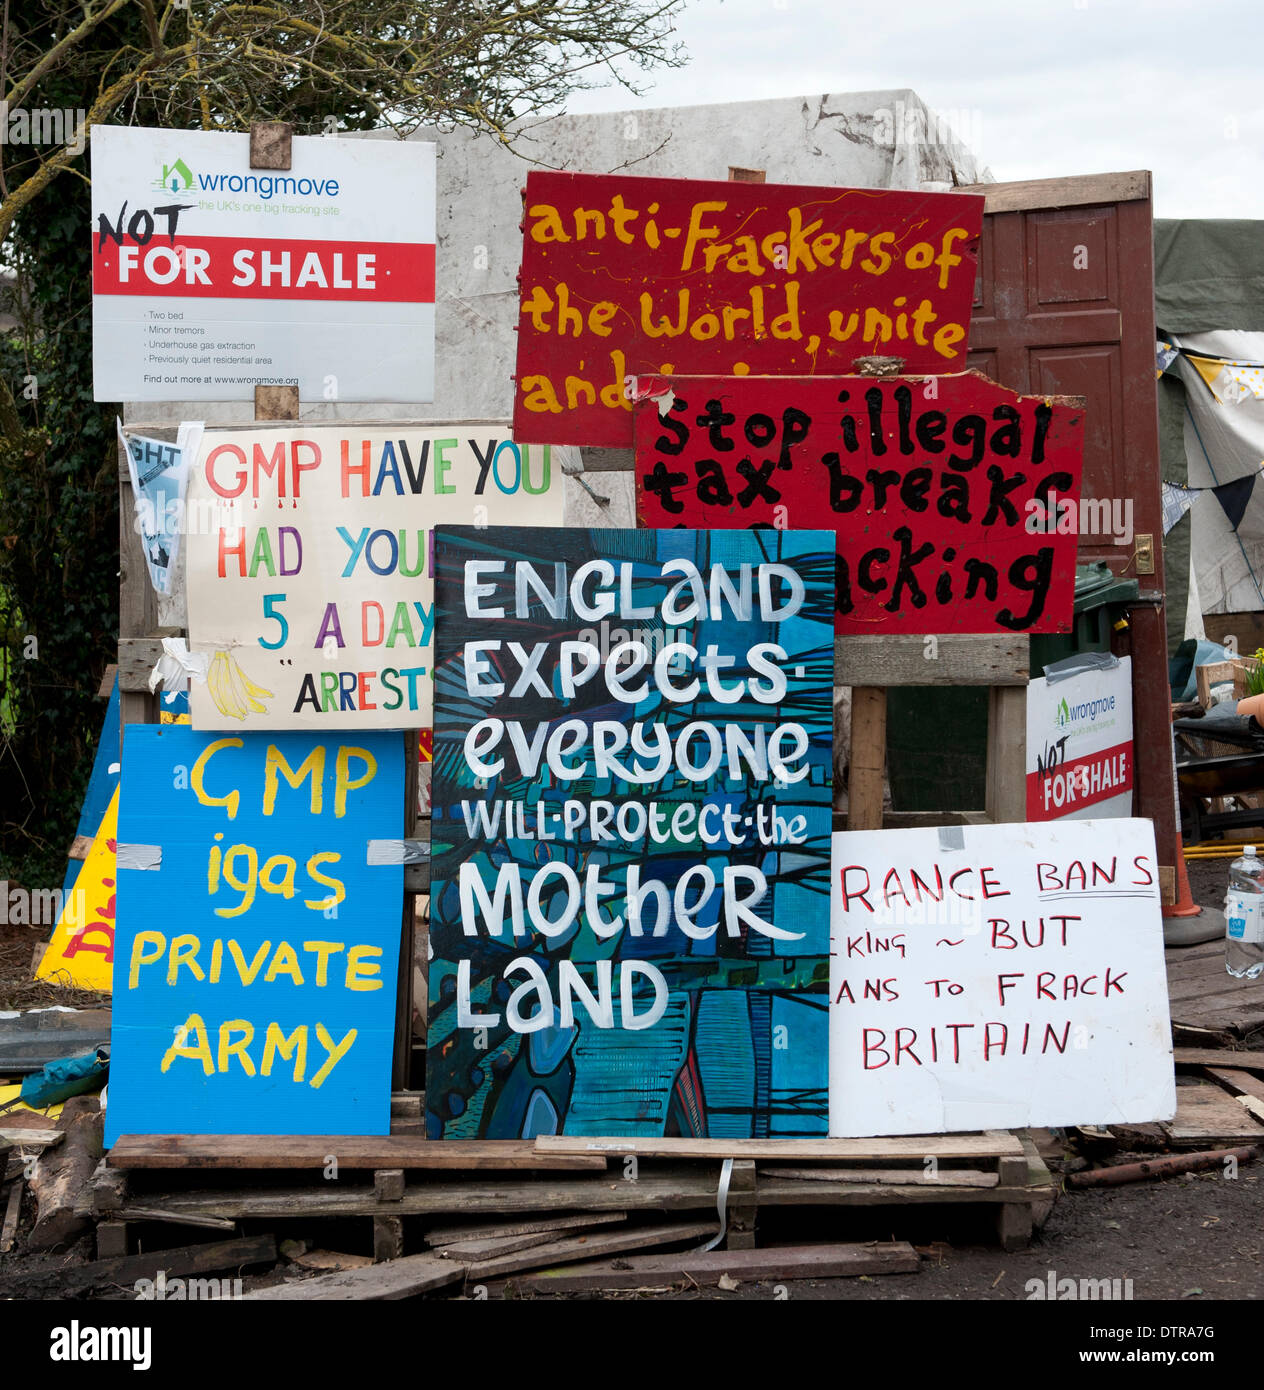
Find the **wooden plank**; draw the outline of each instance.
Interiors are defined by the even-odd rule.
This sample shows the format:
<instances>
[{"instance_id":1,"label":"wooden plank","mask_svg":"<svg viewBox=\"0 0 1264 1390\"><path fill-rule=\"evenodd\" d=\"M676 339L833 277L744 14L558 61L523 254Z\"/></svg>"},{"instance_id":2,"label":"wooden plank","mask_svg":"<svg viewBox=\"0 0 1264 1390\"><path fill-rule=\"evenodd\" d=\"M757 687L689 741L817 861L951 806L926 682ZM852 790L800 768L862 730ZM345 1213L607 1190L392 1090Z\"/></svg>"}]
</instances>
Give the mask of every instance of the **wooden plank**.
<instances>
[{"instance_id":1,"label":"wooden plank","mask_svg":"<svg viewBox=\"0 0 1264 1390\"><path fill-rule=\"evenodd\" d=\"M109 1284L130 1285L140 1278L154 1278L160 1269L170 1276L182 1277L275 1262L277 1256L275 1239L271 1234L155 1251L137 1255L115 1257L77 1266L65 1264L62 1257L23 1267L19 1280L35 1285L44 1279L54 1280L60 1296L71 1289L80 1290Z\"/></svg>"},{"instance_id":2,"label":"wooden plank","mask_svg":"<svg viewBox=\"0 0 1264 1390\"><path fill-rule=\"evenodd\" d=\"M717 1173L697 1177L684 1170L665 1177L641 1177L635 1182L612 1182L607 1178L576 1177L567 1181L446 1182L437 1180L411 1186L391 1213L396 1216L436 1216L509 1215L528 1212L552 1214L565 1211L632 1212L714 1211L717 1194ZM327 1190L330 1185L298 1189L228 1190L147 1196L146 1205L171 1213L208 1214L227 1218L271 1220L380 1215L381 1208L370 1188ZM763 1178L758 1187L758 1205L879 1205L913 1203L1000 1202L1023 1200L1026 1189L957 1187L949 1183L927 1184L915 1179L909 1185L849 1184Z\"/></svg>"},{"instance_id":3,"label":"wooden plank","mask_svg":"<svg viewBox=\"0 0 1264 1390\"><path fill-rule=\"evenodd\" d=\"M994 685L989 692L989 716L985 789L985 810L992 823L1020 823L1026 820L1026 690L1022 687L1006 687Z\"/></svg>"},{"instance_id":4,"label":"wooden plank","mask_svg":"<svg viewBox=\"0 0 1264 1390\"><path fill-rule=\"evenodd\" d=\"M1245 1143L1257 1143L1264 1139L1264 1128L1218 1086L1212 1085L1177 1087L1177 1112L1175 1118L1164 1126L1171 1144L1177 1147L1207 1148Z\"/></svg>"},{"instance_id":5,"label":"wooden plank","mask_svg":"<svg viewBox=\"0 0 1264 1390\"><path fill-rule=\"evenodd\" d=\"M0 1142L6 1142L25 1148L50 1148L64 1139L64 1130L58 1129L36 1128L32 1127L0 1125Z\"/></svg>"},{"instance_id":6,"label":"wooden plank","mask_svg":"<svg viewBox=\"0 0 1264 1390\"><path fill-rule=\"evenodd\" d=\"M1234 1097L1248 1096L1264 1104L1264 1081L1248 1072L1219 1067L1206 1067L1205 1071Z\"/></svg>"},{"instance_id":7,"label":"wooden plank","mask_svg":"<svg viewBox=\"0 0 1264 1390\"><path fill-rule=\"evenodd\" d=\"M467 1280L472 1283L525 1270L552 1266L585 1258L605 1256L628 1250L680 1242L704 1240L715 1234L716 1221L704 1223L670 1224L599 1233L589 1236L573 1236L530 1249L504 1255L467 1265Z\"/></svg>"},{"instance_id":8,"label":"wooden plank","mask_svg":"<svg viewBox=\"0 0 1264 1390\"><path fill-rule=\"evenodd\" d=\"M97 694L98 698L109 699L112 694L114 680L118 669L116 664L108 664L104 670Z\"/></svg>"},{"instance_id":9,"label":"wooden plank","mask_svg":"<svg viewBox=\"0 0 1264 1390\"><path fill-rule=\"evenodd\" d=\"M236 1223L230 1219L206 1215L175 1213L148 1206L139 1205L133 1206L129 1205L118 1209L111 1214L121 1223L129 1221L148 1221L163 1222L231 1232L236 1229Z\"/></svg>"},{"instance_id":10,"label":"wooden plank","mask_svg":"<svg viewBox=\"0 0 1264 1390\"><path fill-rule=\"evenodd\" d=\"M983 1134L960 1134L852 1139L760 1139L646 1138L630 1137L614 1139L565 1136L538 1136L534 1142L538 1151L552 1155L594 1153L653 1158L712 1158L741 1157L768 1160L815 1160L911 1158L919 1161L926 1156L941 1158L986 1158L1023 1155L1022 1143L1012 1134L991 1130Z\"/></svg>"},{"instance_id":11,"label":"wooden plank","mask_svg":"<svg viewBox=\"0 0 1264 1390\"><path fill-rule=\"evenodd\" d=\"M342 1169L519 1170L604 1170L606 1159L595 1153L564 1154L541 1151L530 1140L430 1141L415 1135L367 1136L123 1135L108 1154L109 1166L126 1169L322 1169L333 1154Z\"/></svg>"},{"instance_id":12,"label":"wooden plank","mask_svg":"<svg viewBox=\"0 0 1264 1390\"><path fill-rule=\"evenodd\" d=\"M16 1236L25 1184L23 1179L19 1177L10 1187L3 1222L0 1226L0 1253L6 1253L11 1250Z\"/></svg>"},{"instance_id":13,"label":"wooden plank","mask_svg":"<svg viewBox=\"0 0 1264 1390\"><path fill-rule=\"evenodd\" d=\"M798 1168L777 1166L765 1168L761 1166L760 1175L771 1178L842 1183L908 1186L914 1177L913 1169L833 1168L820 1167ZM999 1174L972 1170L941 1169L936 1180L920 1179L931 1187L942 1181L956 1187L993 1188L1000 1184Z\"/></svg>"},{"instance_id":14,"label":"wooden plank","mask_svg":"<svg viewBox=\"0 0 1264 1390\"><path fill-rule=\"evenodd\" d=\"M1174 1061L1179 1066L1220 1066L1232 1068L1264 1071L1264 1051L1238 1051L1204 1048L1178 1048L1174 1052Z\"/></svg>"},{"instance_id":15,"label":"wooden plank","mask_svg":"<svg viewBox=\"0 0 1264 1390\"><path fill-rule=\"evenodd\" d=\"M853 686L969 686L1026 685L1029 677L1029 640L1024 636L938 636L931 645L923 636L894 634L879 636L843 636L835 639L836 683Z\"/></svg>"},{"instance_id":16,"label":"wooden plank","mask_svg":"<svg viewBox=\"0 0 1264 1390\"><path fill-rule=\"evenodd\" d=\"M589 1213L582 1215L522 1221L513 1223L471 1224L431 1228L423 1237L424 1243L433 1248L446 1246L461 1242L502 1239L531 1235L540 1235L551 1240L556 1232L583 1229L626 1221L626 1214L621 1211L602 1214Z\"/></svg>"},{"instance_id":17,"label":"wooden plank","mask_svg":"<svg viewBox=\"0 0 1264 1390\"><path fill-rule=\"evenodd\" d=\"M758 1193L759 1206L813 1206L935 1205L939 1204L1028 1202L1031 1196L1025 1186L997 1186L988 1188L953 1184L948 1176L932 1184L916 1179L902 1186L893 1184L856 1184L767 1177L761 1178Z\"/></svg>"},{"instance_id":18,"label":"wooden plank","mask_svg":"<svg viewBox=\"0 0 1264 1390\"><path fill-rule=\"evenodd\" d=\"M464 1277L466 1267L460 1263L439 1258L426 1252L367 1267L336 1272L307 1280L291 1282L242 1295L242 1301L392 1301L408 1298L456 1282Z\"/></svg>"},{"instance_id":19,"label":"wooden plank","mask_svg":"<svg viewBox=\"0 0 1264 1390\"><path fill-rule=\"evenodd\" d=\"M702 1177L686 1173L614 1183L605 1178L578 1177L564 1182L509 1180L498 1182L429 1182L412 1186L392 1210L397 1216L436 1215L468 1217L479 1214L499 1215L532 1212L554 1214L560 1211L660 1211L715 1210L718 1168ZM146 1196L147 1204L169 1212L204 1213L236 1219L268 1219L379 1215L381 1208L370 1188L328 1190L331 1184L303 1188L224 1190Z\"/></svg>"},{"instance_id":20,"label":"wooden plank","mask_svg":"<svg viewBox=\"0 0 1264 1390\"><path fill-rule=\"evenodd\" d=\"M580 1264L519 1276L509 1281L516 1292L563 1293L669 1286L680 1282L713 1287L724 1274L741 1282L756 1282L916 1273L920 1264L915 1250L906 1241L863 1245L816 1245L783 1247L765 1250L693 1252L632 1256L617 1261Z\"/></svg>"},{"instance_id":21,"label":"wooden plank","mask_svg":"<svg viewBox=\"0 0 1264 1390\"><path fill-rule=\"evenodd\" d=\"M985 201L985 213L1004 213L1030 209L1059 208L1144 200L1150 198L1151 178L1149 171L1141 170L1095 175L960 186L954 192L983 194Z\"/></svg>"},{"instance_id":22,"label":"wooden plank","mask_svg":"<svg viewBox=\"0 0 1264 1390\"><path fill-rule=\"evenodd\" d=\"M153 668L163 654L162 639L158 637L133 636L120 638L117 645L120 694L133 693L149 695L148 681Z\"/></svg>"},{"instance_id":23,"label":"wooden plank","mask_svg":"<svg viewBox=\"0 0 1264 1390\"><path fill-rule=\"evenodd\" d=\"M855 685L852 690L851 734L848 782L848 830L879 830L882 826L884 775L885 771L887 702L885 687Z\"/></svg>"}]
</instances>

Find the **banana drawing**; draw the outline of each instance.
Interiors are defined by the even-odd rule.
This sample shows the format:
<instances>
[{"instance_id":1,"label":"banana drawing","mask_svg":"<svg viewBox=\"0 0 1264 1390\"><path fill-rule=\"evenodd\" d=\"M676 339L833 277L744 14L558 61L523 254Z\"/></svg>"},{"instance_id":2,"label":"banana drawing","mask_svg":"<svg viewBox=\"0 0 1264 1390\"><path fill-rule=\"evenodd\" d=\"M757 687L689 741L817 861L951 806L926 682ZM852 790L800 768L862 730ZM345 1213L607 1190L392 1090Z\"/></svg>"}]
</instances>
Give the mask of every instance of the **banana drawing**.
<instances>
[{"instance_id":1,"label":"banana drawing","mask_svg":"<svg viewBox=\"0 0 1264 1390\"><path fill-rule=\"evenodd\" d=\"M222 714L243 721L249 713L266 713L267 706L260 700L273 698L273 692L258 685L246 676L231 653L218 650L212 658L207 675L207 686L212 699Z\"/></svg>"}]
</instances>

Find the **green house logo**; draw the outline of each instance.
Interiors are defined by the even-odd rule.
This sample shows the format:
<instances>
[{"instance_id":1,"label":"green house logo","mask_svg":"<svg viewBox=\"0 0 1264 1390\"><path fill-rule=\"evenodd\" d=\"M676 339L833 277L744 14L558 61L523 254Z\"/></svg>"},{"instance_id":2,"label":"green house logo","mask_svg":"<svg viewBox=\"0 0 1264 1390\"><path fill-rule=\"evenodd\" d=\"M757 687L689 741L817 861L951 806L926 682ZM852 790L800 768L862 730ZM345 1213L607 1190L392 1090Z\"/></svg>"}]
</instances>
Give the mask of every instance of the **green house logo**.
<instances>
[{"instance_id":1,"label":"green house logo","mask_svg":"<svg viewBox=\"0 0 1264 1390\"><path fill-rule=\"evenodd\" d=\"M1070 711L1066 700L1064 697L1057 707L1057 726L1064 727L1070 723Z\"/></svg>"},{"instance_id":2,"label":"green house logo","mask_svg":"<svg viewBox=\"0 0 1264 1390\"><path fill-rule=\"evenodd\" d=\"M190 191L194 185L194 176L185 162L178 157L171 165L163 164L161 175L155 182L154 187L159 190L171 193L180 193Z\"/></svg>"}]
</instances>

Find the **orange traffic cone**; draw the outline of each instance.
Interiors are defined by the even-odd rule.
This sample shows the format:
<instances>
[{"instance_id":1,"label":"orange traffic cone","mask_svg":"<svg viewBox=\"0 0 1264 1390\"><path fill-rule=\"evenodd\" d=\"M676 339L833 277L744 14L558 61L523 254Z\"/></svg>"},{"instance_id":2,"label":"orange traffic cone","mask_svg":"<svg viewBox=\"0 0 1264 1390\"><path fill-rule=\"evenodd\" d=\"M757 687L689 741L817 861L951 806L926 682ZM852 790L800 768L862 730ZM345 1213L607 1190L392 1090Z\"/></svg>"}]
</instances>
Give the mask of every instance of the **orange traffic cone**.
<instances>
[{"instance_id":1,"label":"orange traffic cone","mask_svg":"<svg viewBox=\"0 0 1264 1390\"><path fill-rule=\"evenodd\" d=\"M1194 903L1188 877L1182 839L1178 834L1176 848L1176 904L1162 907L1162 915L1166 918L1186 918L1201 915L1203 909Z\"/></svg>"}]
</instances>

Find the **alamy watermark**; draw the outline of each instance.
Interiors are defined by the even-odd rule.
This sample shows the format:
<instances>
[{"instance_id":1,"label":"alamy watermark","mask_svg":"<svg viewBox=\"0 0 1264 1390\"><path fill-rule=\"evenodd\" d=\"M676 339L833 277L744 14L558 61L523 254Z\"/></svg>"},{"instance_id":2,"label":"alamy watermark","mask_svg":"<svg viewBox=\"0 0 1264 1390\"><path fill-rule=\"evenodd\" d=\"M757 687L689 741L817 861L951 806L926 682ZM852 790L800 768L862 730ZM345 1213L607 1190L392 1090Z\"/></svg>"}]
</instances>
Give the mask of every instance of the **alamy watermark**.
<instances>
[{"instance_id":1,"label":"alamy watermark","mask_svg":"<svg viewBox=\"0 0 1264 1390\"><path fill-rule=\"evenodd\" d=\"M87 112L82 109L58 108L10 108L8 101L0 100L0 145L47 145L68 146L76 155L84 153L87 139Z\"/></svg>"}]
</instances>

